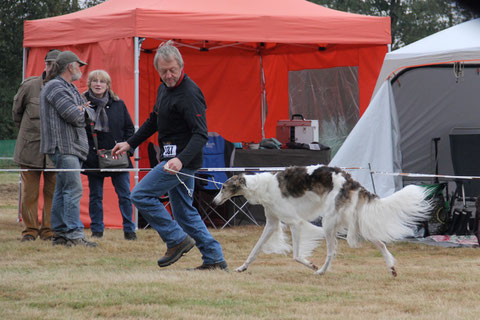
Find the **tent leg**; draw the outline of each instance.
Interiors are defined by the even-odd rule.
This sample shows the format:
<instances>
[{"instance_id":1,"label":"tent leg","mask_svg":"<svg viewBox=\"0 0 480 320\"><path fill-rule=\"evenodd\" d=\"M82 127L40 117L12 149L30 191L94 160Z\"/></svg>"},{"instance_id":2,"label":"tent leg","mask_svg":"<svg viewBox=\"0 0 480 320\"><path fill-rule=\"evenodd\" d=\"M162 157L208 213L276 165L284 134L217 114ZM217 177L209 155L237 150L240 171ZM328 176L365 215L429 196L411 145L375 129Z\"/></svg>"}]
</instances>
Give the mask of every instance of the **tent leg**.
<instances>
[{"instance_id":1,"label":"tent leg","mask_svg":"<svg viewBox=\"0 0 480 320\"><path fill-rule=\"evenodd\" d=\"M266 118L267 108L266 99L265 78L264 70L263 65L263 60L262 55L259 55L260 61L260 65L261 75L260 73L261 79L261 123L262 139L265 139L265 129L264 129Z\"/></svg>"},{"instance_id":2,"label":"tent leg","mask_svg":"<svg viewBox=\"0 0 480 320\"><path fill-rule=\"evenodd\" d=\"M141 43L138 37L134 37L134 78L135 86L134 90L135 116L134 124L135 126L135 133L139 128L139 67L140 49ZM139 168L139 162L138 147L134 153L134 159L135 165L133 166L137 169ZM139 170L134 170L134 182L135 186L139 183ZM134 212L135 218L135 228L138 229L138 210L136 207Z\"/></svg>"},{"instance_id":3,"label":"tent leg","mask_svg":"<svg viewBox=\"0 0 480 320\"><path fill-rule=\"evenodd\" d=\"M370 174L371 179L374 193L376 194L376 190L373 177L373 172L371 167L371 163L368 163Z\"/></svg>"}]
</instances>

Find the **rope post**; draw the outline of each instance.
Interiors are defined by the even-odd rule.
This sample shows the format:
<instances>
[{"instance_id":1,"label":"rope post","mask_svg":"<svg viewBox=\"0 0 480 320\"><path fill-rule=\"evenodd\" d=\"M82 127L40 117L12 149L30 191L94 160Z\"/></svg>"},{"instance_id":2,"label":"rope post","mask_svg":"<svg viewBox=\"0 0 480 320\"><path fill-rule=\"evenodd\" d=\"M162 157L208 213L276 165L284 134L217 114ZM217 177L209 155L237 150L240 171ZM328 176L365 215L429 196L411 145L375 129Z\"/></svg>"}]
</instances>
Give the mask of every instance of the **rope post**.
<instances>
[{"instance_id":1,"label":"rope post","mask_svg":"<svg viewBox=\"0 0 480 320\"><path fill-rule=\"evenodd\" d=\"M374 182L373 175L374 172L372 170L371 165L372 164L368 163L370 174L371 179L374 193L376 194L376 190Z\"/></svg>"}]
</instances>

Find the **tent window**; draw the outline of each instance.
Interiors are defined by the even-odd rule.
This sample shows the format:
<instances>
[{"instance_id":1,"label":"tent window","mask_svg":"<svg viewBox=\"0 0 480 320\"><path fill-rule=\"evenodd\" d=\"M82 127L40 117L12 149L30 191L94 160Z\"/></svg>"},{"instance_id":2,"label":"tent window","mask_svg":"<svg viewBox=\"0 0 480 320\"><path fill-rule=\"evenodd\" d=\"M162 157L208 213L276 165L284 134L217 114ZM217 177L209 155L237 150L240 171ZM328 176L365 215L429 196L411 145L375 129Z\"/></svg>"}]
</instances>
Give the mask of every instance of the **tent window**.
<instances>
[{"instance_id":1,"label":"tent window","mask_svg":"<svg viewBox=\"0 0 480 320\"><path fill-rule=\"evenodd\" d=\"M319 120L319 138L321 143L332 147L332 157L340 147L359 119L359 100L358 67L336 67L325 69L308 69L297 71L289 71L288 85L289 91L289 110L290 116L293 114L301 114L307 119L315 119Z\"/></svg>"}]
</instances>

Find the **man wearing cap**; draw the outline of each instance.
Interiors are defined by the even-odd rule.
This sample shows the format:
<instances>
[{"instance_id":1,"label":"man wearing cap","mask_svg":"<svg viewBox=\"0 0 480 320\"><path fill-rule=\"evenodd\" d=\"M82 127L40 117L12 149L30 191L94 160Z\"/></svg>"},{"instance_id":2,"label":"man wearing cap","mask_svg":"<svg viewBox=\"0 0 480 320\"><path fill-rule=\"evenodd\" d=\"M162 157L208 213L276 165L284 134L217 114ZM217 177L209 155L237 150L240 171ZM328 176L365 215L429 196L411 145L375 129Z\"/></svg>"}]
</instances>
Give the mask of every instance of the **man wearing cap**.
<instances>
[{"instance_id":1,"label":"man wearing cap","mask_svg":"<svg viewBox=\"0 0 480 320\"><path fill-rule=\"evenodd\" d=\"M97 243L86 241L84 231L84 227L80 219L80 200L83 192L80 174L81 162L86 159L88 152L88 142L85 129L86 125L85 114L90 105L84 101L73 82L80 79L82 75L80 67L87 64L80 60L77 55L70 51L64 51L59 54L54 64L52 72L46 77L47 82L42 90L40 98L40 106L41 140L40 149L42 153L48 154L53 161L56 169L74 169L78 171L58 171L56 177L56 185L52 203L51 216L52 229L54 233L52 243L56 245L74 246L79 245L90 247L96 247Z\"/></svg>"},{"instance_id":2,"label":"man wearing cap","mask_svg":"<svg viewBox=\"0 0 480 320\"><path fill-rule=\"evenodd\" d=\"M37 236L44 240L51 240L53 235L51 228L50 212L55 185L55 172L43 172L43 197L44 203L43 208L41 226L38 217L38 203L40 184L40 179L43 171L37 169L53 168L52 162L44 155L40 153L40 138L39 99L44 80L51 71L54 62L60 52L59 50L51 49L45 57L45 69L41 76L35 76L27 78L20 86L14 98L12 110L14 122L19 130L14 153L14 161L19 164L21 169L39 170L37 171L21 171L21 178L22 187L21 196L21 209L22 219L25 227L22 233L21 242L36 240Z\"/></svg>"}]
</instances>

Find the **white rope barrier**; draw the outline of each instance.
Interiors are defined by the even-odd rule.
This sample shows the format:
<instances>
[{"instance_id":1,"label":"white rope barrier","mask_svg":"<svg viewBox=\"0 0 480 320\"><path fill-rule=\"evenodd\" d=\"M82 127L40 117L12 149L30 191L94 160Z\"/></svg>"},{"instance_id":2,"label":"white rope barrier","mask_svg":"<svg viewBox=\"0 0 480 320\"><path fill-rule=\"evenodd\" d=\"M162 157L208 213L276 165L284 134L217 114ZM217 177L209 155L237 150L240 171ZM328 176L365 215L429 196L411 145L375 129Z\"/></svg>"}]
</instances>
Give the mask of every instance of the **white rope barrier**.
<instances>
[{"instance_id":1,"label":"white rope barrier","mask_svg":"<svg viewBox=\"0 0 480 320\"><path fill-rule=\"evenodd\" d=\"M370 170L369 168L357 167L340 167L340 169L348 171L357 170L364 170L369 171L370 174L408 177L421 178L440 178L450 180L480 180L480 176L467 176L445 175L428 174L418 173L390 172ZM147 172L153 170L150 168L136 168L114 169L30 169L17 168L7 169L0 168L0 172L23 172L34 171L57 172L82 172L80 173L97 172L105 173L112 172ZM284 171L287 167L229 167L227 168L201 168L196 171L198 172L273 172ZM204 179L196 176L192 176L196 179L210 181L212 180ZM187 175L181 172L171 170L172 172Z\"/></svg>"}]
</instances>

